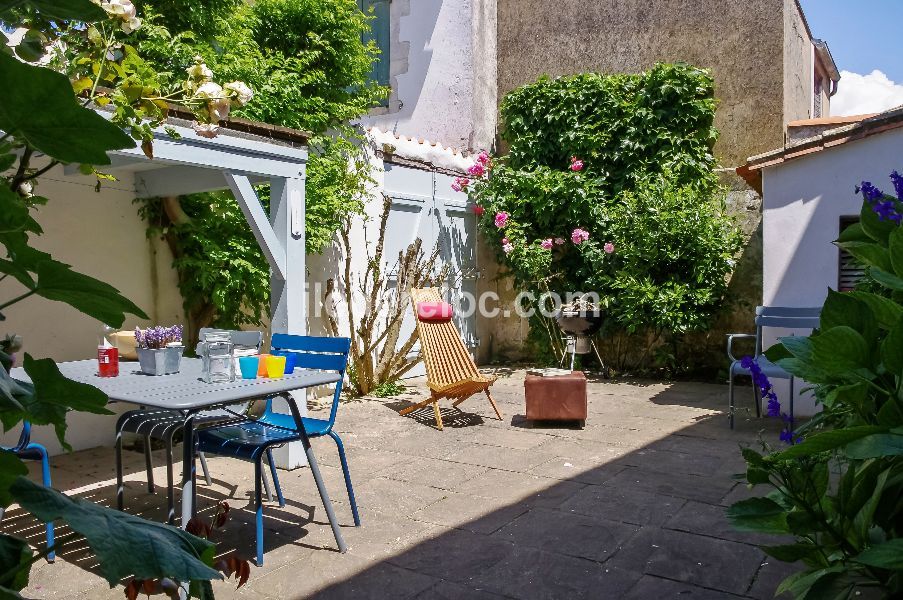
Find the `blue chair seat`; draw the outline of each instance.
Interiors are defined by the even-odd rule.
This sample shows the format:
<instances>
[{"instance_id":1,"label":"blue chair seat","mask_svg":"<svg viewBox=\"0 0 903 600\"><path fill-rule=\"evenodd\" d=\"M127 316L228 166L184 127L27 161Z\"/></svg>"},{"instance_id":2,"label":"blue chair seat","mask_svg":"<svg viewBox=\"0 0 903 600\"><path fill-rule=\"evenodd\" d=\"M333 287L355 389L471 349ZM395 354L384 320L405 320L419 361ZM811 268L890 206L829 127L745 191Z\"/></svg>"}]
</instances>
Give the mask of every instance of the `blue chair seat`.
<instances>
[{"instance_id":1,"label":"blue chair seat","mask_svg":"<svg viewBox=\"0 0 903 600\"><path fill-rule=\"evenodd\" d=\"M300 440L301 436L294 430L294 423L289 430L282 428L281 424L274 427L258 422L254 421L235 425L224 426L206 430L202 430L197 433L197 440L199 451L224 456L231 456L252 461L274 446Z\"/></svg>"},{"instance_id":2,"label":"blue chair seat","mask_svg":"<svg viewBox=\"0 0 903 600\"><path fill-rule=\"evenodd\" d=\"M319 437L328 434L332 425L329 420L302 417L302 421L306 432L309 437ZM268 412L263 420L269 423L288 429L294 429L295 423L292 415L282 413Z\"/></svg>"}]
</instances>

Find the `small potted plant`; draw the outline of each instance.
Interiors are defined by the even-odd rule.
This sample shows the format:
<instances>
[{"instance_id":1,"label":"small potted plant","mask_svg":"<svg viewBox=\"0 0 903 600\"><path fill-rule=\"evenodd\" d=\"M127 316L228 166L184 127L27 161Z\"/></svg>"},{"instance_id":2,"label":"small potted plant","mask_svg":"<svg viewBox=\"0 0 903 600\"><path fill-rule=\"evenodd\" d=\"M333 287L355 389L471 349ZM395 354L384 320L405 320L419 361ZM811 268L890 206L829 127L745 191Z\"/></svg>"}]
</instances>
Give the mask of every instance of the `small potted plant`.
<instances>
[{"instance_id":1,"label":"small potted plant","mask_svg":"<svg viewBox=\"0 0 903 600\"><path fill-rule=\"evenodd\" d=\"M184 349L182 342L182 325L175 325L170 327L156 326L142 330L136 327L135 334L139 362L142 372L149 375L165 375L179 372L181 359Z\"/></svg>"}]
</instances>

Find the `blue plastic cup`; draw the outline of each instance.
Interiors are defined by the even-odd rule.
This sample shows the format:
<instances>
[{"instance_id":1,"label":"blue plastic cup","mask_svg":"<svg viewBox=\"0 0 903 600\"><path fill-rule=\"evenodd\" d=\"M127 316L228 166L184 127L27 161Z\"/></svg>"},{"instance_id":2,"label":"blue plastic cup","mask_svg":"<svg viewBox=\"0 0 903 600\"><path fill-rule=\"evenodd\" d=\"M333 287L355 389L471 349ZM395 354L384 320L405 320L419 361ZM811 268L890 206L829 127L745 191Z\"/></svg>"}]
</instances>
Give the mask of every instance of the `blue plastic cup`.
<instances>
[{"instance_id":1,"label":"blue plastic cup","mask_svg":"<svg viewBox=\"0 0 903 600\"><path fill-rule=\"evenodd\" d=\"M293 352L284 352L282 354L286 357L286 361L285 374L292 374L296 365L296 354Z\"/></svg>"},{"instance_id":2,"label":"blue plastic cup","mask_svg":"<svg viewBox=\"0 0 903 600\"><path fill-rule=\"evenodd\" d=\"M241 373L243 379L256 379L258 371L259 361L259 356L244 356L239 358L239 365Z\"/></svg>"}]
</instances>

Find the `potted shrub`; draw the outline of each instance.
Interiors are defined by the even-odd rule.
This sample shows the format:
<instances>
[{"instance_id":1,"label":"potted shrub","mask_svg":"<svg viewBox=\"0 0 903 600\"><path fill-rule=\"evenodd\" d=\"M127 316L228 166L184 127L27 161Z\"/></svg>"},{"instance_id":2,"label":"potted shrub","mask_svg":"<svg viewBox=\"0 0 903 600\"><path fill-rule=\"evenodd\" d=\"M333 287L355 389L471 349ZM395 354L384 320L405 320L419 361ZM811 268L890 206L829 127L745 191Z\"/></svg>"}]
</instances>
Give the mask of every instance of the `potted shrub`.
<instances>
[{"instance_id":1,"label":"potted shrub","mask_svg":"<svg viewBox=\"0 0 903 600\"><path fill-rule=\"evenodd\" d=\"M137 352L141 370L145 374L157 376L179 372L181 358L185 348L182 342L182 325L175 325L170 327L159 326L148 328L142 331L139 327L135 329L135 337L137 344Z\"/></svg>"}]
</instances>

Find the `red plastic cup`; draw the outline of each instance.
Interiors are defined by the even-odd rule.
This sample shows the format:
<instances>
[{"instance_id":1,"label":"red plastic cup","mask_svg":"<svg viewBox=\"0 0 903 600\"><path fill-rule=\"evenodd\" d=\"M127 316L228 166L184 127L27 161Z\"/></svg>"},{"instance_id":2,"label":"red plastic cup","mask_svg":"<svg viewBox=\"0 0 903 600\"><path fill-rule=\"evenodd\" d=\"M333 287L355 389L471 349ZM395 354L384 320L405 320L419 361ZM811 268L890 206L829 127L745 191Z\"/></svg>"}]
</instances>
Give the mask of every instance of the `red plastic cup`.
<instances>
[{"instance_id":1,"label":"red plastic cup","mask_svg":"<svg viewBox=\"0 0 903 600\"><path fill-rule=\"evenodd\" d=\"M117 347L98 347L98 363L99 369L98 373L100 377L116 377L119 373L119 352Z\"/></svg>"}]
</instances>

